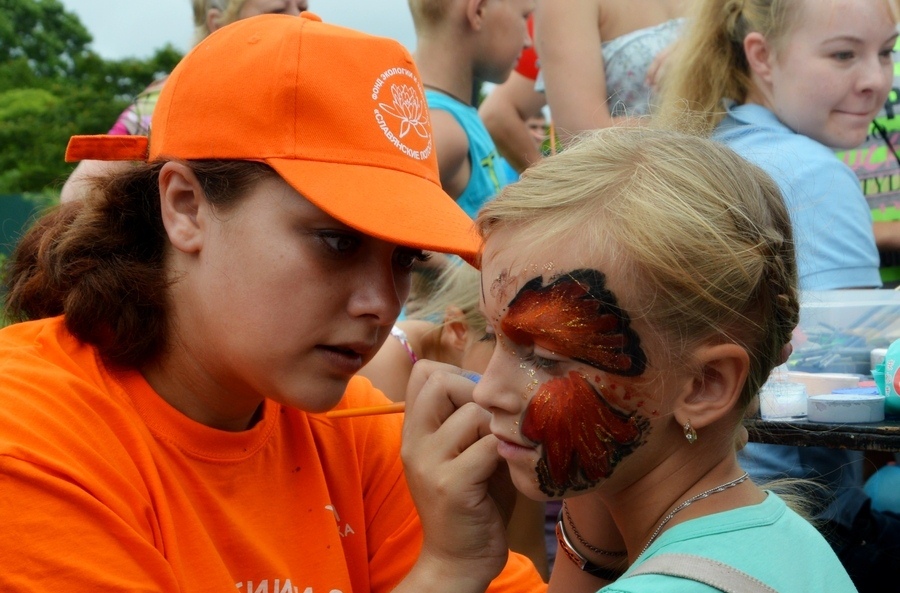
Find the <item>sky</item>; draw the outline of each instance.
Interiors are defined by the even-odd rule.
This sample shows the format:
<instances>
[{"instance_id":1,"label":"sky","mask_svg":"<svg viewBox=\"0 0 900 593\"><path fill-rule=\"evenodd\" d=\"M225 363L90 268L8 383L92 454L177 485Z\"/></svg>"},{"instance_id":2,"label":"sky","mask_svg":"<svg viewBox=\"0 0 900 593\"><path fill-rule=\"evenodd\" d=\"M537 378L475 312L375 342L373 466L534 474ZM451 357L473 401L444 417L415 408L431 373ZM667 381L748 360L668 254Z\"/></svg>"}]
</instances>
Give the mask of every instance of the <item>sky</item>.
<instances>
[{"instance_id":1,"label":"sky","mask_svg":"<svg viewBox=\"0 0 900 593\"><path fill-rule=\"evenodd\" d=\"M168 42L183 53L192 46L193 29L191 0L60 0L67 10L76 14L93 37L92 49L106 59L119 59L127 57L147 58ZM397 39L411 51L415 49L415 36L407 0L310 0L310 9L328 22L360 30L368 33Z\"/></svg>"}]
</instances>

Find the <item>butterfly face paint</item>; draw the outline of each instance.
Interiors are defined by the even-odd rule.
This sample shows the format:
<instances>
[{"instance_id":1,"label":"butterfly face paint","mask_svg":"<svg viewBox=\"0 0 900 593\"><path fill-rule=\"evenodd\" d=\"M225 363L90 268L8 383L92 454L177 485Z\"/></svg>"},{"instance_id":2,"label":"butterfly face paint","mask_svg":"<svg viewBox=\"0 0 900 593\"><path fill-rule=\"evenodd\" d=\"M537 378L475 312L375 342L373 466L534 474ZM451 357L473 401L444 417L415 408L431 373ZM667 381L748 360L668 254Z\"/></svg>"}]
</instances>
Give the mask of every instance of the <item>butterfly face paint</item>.
<instances>
[{"instance_id":1,"label":"butterfly face paint","mask_svg":"<svg viewBox=\"0 0 900 593\"><path fill-rule=\"evenodd\" d=\"M630 328L630 320L617 304L615 297L605 286L605 274L595 270L576 270L557 278L544 287L540 276L526 283L510 303L501 325L503 331L515 342L539 342L542 346L559 354L590 365L598 369L625 376L642 375L646 365L646 358L637 335Z\"/></svg>"},{"instance_id":2,"label":"butterfly face paint","mask_svg":"<svg viewBox=\"0 0 900 593\"><path fill-rule=\"evenodd\" d=\"M521 427L523 436L543 445L543 454L537 465L539 487L544 493L554 497L562 495L568 490L581 490L592 486L601 478L608 476L615 465L635 449L648 425L648 421L634 413L629 415L612 407L581 374L571 370L567 376L552 379L541 386L539 393L530 403Z\"/></svg>"},{"instance_id":3,"label":"butterfly face paint","mask_svg":"<svg viewBox=\"0 0 900 593\"><path fill-rule=\"evenodd\" d=\"M527 408L522 424L522 434L532 442L544 445L537 469L540 488L546 495L557 496L567 491L588 488L610 473L617 463L641 444L649 423L645 416L638 414L641 404L638 400L629 412L615 407L635 398L624 386L605 385L599 374L593 383L583 374L573 371L566 375L554 378L541 385ZM645 371L647 361L638 336L630 327L630 319L618 305L614 294L606 288L605 275L597 270L580 269L555 277L546 287L541 276L527 282L509 304L500 325L502 330L512 342L520 344L539 344L542 348L605 372L625 377L639 376Z\"/></svg>"}]
</instances>

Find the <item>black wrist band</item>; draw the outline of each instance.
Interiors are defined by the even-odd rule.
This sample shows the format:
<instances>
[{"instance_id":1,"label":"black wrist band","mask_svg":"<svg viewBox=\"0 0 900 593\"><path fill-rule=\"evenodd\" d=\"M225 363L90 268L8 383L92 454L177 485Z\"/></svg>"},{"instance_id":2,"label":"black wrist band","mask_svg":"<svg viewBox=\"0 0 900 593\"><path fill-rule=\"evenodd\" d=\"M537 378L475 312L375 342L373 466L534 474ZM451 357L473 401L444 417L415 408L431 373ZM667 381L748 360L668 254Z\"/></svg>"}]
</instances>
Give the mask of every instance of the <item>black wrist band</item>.
<instances>
[{"instance_id":1,"label":"black wrist band","mask_svg":"<svg viewBox=\"0 0 900 593\"><path fill-rule=\"evenodd\" d=\"M581 570L595 577L610 581L616 581L625 571L601 567L593 563L582 555L576 550L568 539L562 519L557 522L556 529L556 533L559 546L565 555Z\"/></svg>"}]
</instances>

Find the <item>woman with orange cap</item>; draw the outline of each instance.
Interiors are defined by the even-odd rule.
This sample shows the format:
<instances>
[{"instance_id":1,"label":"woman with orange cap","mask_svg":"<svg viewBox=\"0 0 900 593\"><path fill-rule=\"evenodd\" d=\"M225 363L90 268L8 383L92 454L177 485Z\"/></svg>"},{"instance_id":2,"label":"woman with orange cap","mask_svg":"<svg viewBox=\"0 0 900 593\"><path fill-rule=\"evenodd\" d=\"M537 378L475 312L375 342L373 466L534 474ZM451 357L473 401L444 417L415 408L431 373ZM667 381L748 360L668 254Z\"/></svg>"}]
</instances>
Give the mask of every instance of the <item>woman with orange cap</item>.
<instances>
[{"instance_id":1,"label":"woman with orange cap","mask_svg":"<svg viewBox=\"0 0 900 593\"><path fill-rule=\"evenodd\" d=\"M325 24L307 12L299 18L271 14L243 20L208 36L176 67L160 94L149 136L83 136L72 138L66 158L145 161L98 180L83 199L61 206L41 218L18 245L7 274L9 314L22 321L0 331L0 513L4 518L0 591L427 591L439 583L456 591L482 592L492 580L494 591L543 591L538 572L475 519L500 513L492 499L461 494L439 498L416 513L400 459L400 415L330 419L329 409L389 402L364 379L354 376L386 339L408 292L410 266L427 250L450 252L472 261L480 247L470 220L441 189L422 89L412 59L397 42ZM448 472L412 485L420 497L437 489Z\"/></svg>"}]
</instances>

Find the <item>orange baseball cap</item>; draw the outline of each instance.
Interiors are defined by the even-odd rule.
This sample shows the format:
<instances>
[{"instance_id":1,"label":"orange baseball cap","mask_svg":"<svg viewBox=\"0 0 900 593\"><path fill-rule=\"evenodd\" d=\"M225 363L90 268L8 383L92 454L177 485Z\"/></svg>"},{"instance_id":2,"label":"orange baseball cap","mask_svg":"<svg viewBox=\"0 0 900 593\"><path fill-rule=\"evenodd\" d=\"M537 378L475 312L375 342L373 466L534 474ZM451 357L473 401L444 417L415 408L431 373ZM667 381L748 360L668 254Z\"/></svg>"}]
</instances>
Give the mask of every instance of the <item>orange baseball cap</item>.
<instances>
[{"instance_id":1,"label":"orange baseball cap","mask_svg":"<svg viewBox=\"0 0 900 593\"><path fill-rule=\"evenodd\" d=\"M65 160L123 160L214 159L263 161L304 197L336 219L361 232L397 244L458 255L475 263L481 242L470 218L441 188L428 111L418 73L410 54L398 42L321 22L319 17L306 11L299 16L263 15L240 20L214 32L187 54L166 81L153 114L149 136L72 136Z\"/></svg>"}]
</instances>

